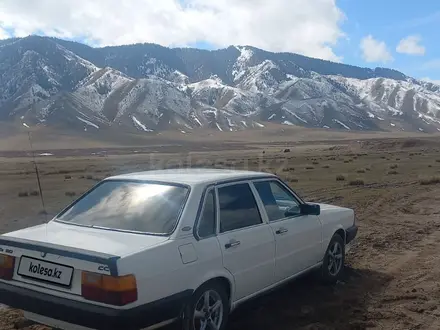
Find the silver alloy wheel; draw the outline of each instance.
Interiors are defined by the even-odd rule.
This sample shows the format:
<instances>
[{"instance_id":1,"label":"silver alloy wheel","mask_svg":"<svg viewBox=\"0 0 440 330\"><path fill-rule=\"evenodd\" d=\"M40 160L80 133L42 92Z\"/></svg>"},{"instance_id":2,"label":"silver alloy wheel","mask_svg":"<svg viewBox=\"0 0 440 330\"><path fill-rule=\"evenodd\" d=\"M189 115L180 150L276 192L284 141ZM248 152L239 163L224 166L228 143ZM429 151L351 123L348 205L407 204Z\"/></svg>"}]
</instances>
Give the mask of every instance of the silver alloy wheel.
<instances>
[{"instance_id":1,"label":"silver alloy wheel","mask_svg":"<svg viewBox=\"0 0 440 330\"><path fill-rule=\"evenodd\" d=\"M201 296L195 305L194 318L193 322L194 326L194 330L219 330L222 324L223 318L223 302L220 295L216 291L212 290L208 290Z\"/></svg>"},{"instance_id":2,"label":"silver alloy wheel","mask_svg":"<svg viewBox=\"0 0 440 330\"><path fill-rule=\"evenodd\" d=\"M341 245L339 242L335 241L336 242L333 242L328 251L328 270L330 275L333 276L337 276L340 271L342 267L343 261L343 250Z\"/></svg>"}]
</instances>

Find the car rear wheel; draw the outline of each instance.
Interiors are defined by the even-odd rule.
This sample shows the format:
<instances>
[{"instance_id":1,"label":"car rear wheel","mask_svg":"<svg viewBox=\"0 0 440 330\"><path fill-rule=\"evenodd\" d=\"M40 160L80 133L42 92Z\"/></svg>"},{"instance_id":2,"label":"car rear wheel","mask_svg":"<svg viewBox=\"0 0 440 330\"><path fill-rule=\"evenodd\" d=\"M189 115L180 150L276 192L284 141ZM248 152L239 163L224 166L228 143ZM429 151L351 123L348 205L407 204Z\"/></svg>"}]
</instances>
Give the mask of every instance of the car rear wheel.
<instances>
[{"instance_id":1,"label":"car rear wheel","mask_svg":"<svg viewBox=\"0 0 440 330\"><path fill-rule=\"evenodd\" d=\"M339 234L335 234L332 238L329 244L327 249L323 260L322 271L322 276L325 283L333 284L334 283L341 279L344 268L345 260L345 246L343 238Z\"/></svg>"},{"instance_id":2,"label":"car rear wheel","mask_svg":"<svg viewBox=\"0 0 440 330\"><path fill-rule=\"evenodd\" d=\"M224 330L226 325L229 313L229 301L225 289L220 285L216 283L212 283L203 286L195 292L191 300L184 313L183 323L183 330Z\"/></svg>"}]
</instances>

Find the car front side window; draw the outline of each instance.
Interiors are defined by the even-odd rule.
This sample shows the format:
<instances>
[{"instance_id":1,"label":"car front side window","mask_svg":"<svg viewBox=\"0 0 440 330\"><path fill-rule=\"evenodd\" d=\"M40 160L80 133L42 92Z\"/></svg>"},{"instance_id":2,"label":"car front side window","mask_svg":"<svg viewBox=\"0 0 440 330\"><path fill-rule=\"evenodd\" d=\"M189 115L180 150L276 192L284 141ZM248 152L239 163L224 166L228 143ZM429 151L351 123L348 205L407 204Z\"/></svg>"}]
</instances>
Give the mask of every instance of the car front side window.
<instances>
[{"instance_id":1,"label":"car front side window","mask_svg":"<svg viewBox=\"0 0 440 330\"><path fill-rule=\"evenodd\" d=\"M276 221L287 217L285 212L289 210L289 216L301 215L300 205L296 198L280 183L274 180L264 181L254 182L254 185L264 205L267 214L270 221Z\"/></svg>"},{"instance_id":2,"label":"car front side window","mask_svg":"<svg viewBox=\"0 0 440 330\"><path fill-rule=\"evenodd\" d=\"M220 213L220 232L222 233L243 228L257 225L262 223L262 219L255 199L252 191L248 183L239 183L218 188L218 193Z\"/></svg>"}]
</instances>

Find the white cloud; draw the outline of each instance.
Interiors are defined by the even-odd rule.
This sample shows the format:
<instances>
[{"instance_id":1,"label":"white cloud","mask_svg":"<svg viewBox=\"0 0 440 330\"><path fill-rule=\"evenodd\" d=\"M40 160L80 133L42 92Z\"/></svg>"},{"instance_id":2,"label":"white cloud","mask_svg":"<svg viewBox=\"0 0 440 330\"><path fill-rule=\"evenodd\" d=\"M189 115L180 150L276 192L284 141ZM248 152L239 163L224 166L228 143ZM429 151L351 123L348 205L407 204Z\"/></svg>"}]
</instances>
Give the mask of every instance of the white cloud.
<instances>
[{"instance_id":1,"label":"white cloud","mask_svg":"<svg viewBox=\"0 0 440 330\"><path fill-rule=\"evenodd\" d=\"M422 81L433 83L439 85L440 85L440 81L439 79L435 80L437 79L432 79L428 77L424 77L426 78L421 78Z\"/></svg>"},{"instance_id":2,"label":"white cloud","mask_svg":"<svg viewBox=\"0 0 440 330\"><path fill-rule=\"evenodd\" d=\"M397 52L412 55L424 55L425 53L425 47L421 45L420 46L421 38L421 37L417 35L410 35L405 38L401 39L396 49Z\"/></svg>"},{"instance_id":3,"label":"white cloud","mask_svg":"<svg viewBox=\"0 0 440 330\"><path fill-rule=\"evenodd\" d=\"M6 30L2 29L0 25L0 40L5 39L6 39L10 36L9 35Z\"/></svg>"},{"instance_id":4,"label":"white cloud","mask_svg":"<svg viewBox=\"0 0 440 330\"><path fill-rule=\"evenodd\" d=\"M362 53L363 59L367 62L380 62L385 63L393 61L393 58L384 41L380 41L375 39L370 35L368 35L361 40L360 46Z\"/></svg>"},{"instance_id":5,"label":"white cloud","mask_svg":"<svg viewBox=\"0 0 440 330\"><path fill-rule=\"evenodd\" d=\"M66 38L77 37L95 41L98 45L116 45L141 42L151 42L171 46L185 46L201 41L210 43L217 47L223 47L231 45L251 45L273 51L290 51L324 59L341 60L331 49L344 35L339 25L346 18L336 4L335 0L188 0L75 0L2 0L0 14L0 26L16 29L14 35L21 36L37 33Z\"/></svg>"}]
</instances>

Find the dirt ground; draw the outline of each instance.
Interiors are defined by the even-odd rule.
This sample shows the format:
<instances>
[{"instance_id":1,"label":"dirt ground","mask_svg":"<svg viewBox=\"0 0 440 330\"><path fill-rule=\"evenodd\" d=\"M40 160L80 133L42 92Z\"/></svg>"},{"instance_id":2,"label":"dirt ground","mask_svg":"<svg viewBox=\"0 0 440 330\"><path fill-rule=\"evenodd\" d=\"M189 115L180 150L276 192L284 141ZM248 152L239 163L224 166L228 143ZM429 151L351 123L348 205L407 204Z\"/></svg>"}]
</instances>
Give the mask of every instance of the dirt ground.
<instances>
[{"instance_id":1,"label":"dirt ground","mask_svg":"<svg viewBox=\"0 0 440 330\"><path fill-rule=\"evenodd\" d=\"M305 199L355 208L360 231L347 257L347 267L343 281L332 287L322 286L312 274L242 306L232 315L228 330L249 329L338 329L440 329L440 143L433 139L397 139L330 141L311 144L289 145L269 144L251 148L223 151L216 148L190 153L183 148L179 153L144 153L128 155L98 155L38 157L38 161L45 204L49 218L69 202L107 176L124 172L178 166L240 168L275 172L287 181ZM45 222L31 158L0 158L0 233L6 232ZM19 311L4 309L0 314L0 329L12 329L21 316Z\"/></svg>"}]
</instances>

